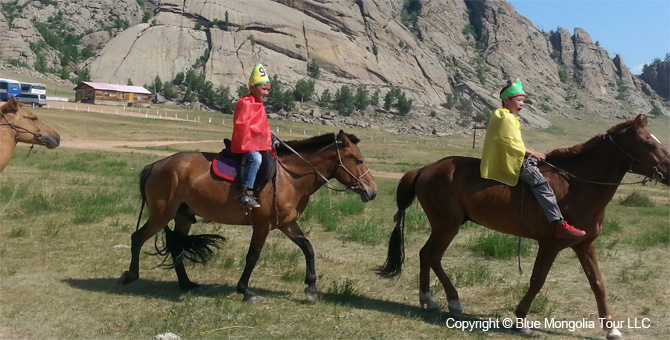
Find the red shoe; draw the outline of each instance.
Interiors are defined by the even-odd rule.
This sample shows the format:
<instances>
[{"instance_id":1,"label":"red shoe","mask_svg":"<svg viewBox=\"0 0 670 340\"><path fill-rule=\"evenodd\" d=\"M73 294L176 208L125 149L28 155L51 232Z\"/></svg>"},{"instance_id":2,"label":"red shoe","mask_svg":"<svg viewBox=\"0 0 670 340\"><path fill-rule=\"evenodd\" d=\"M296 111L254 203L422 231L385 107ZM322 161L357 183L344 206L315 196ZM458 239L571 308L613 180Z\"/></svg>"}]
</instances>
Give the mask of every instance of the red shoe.
<instances>
[{"instance_id":1,"label":"red shoe","mask_svg":"<svg viewBox=\"0 0 670 340\"><path fill-rule=\"evenodd\" d=\"M555 225L555 237L562 239L576 239L582 237L587 233L585 231L577 229L569 224L565 221L562 222Z\"/></svg>"}]
</instances>

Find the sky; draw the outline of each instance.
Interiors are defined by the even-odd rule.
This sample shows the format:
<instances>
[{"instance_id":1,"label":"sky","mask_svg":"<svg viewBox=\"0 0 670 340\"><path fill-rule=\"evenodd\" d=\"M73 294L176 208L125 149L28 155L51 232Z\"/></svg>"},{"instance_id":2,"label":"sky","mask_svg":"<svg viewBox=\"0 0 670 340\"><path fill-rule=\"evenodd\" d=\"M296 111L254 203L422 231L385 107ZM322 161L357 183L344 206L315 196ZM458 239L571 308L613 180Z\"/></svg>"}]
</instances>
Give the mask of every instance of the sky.
<instances>
[{"instance_id":1,"label":"sky","mask_svg":"<svg viewBox=\"0 0 670 340\"><path fill-rule=\"evenodd\" d=\"M619 53L623 58L624 62L633 74L640 74L644 64L650 64L657 58L663 60L670 51L670 0L508 0L515 8L518 13L531 21L535 27L545 32L555 31L559 27L567 28L572 36L576 27L582 28L590 35L592 40L608 51L612 59Z\"/></svg>"}]
</instances>

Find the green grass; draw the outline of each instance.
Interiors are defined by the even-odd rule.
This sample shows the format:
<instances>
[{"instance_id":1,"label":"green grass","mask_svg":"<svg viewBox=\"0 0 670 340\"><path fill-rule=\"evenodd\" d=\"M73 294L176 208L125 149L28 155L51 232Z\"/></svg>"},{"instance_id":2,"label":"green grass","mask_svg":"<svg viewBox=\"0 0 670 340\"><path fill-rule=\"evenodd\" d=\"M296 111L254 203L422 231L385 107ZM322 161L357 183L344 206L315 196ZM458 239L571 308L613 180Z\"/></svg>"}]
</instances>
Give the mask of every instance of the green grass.
<instances>
[{"instance_id":1,"label":"green grass","mask_svg":"<svg viewBox=\"0 0 670 340\"><path fill-rule=\"evenodd\" d=\"M529 256L531 247L530 244L533 241L522 239L520 247L518 237L491 231L486 231L470 241L470 249L475 253L480 255L497 259L509 259L515 257L518 253L522 256Z\"/></svg>"},{"instance_id":2,"label":"green grass","mask_svg":"<svg viewBox=\"0 0 670 340\"><path fill-rule=\"evenodd\" d=\"M430 163L448 155L478 155L480 144L473 150L471 136L437 138L391 135L383 131L349 129L361 138L360 147L376 179L379 191L376 200L363 204L357 195L320 189L311 198L306 211L298 221L314 246L320 300L310 303L304 296L304 255L280 230L271 232L249 284L261 299L258 304L244 303L234 289L244 267L251 234L248 226L227 226L203 220L193 225L192 234L217 233L229 239L206 266L186 265L190 278L204 287L194 293L179 292L175 272L154 268L160 260L143 252L140 258L141 279L129 286L119 286L114 282L130 263L130 236L135 229L139 207L138 174L142 168L176 150L219 151L221 138L230 136L229 125L169 121L37 108L37 115L61 133L64 145L83 140L96 142L176 141L167 148L121 147L102 150L63 147L53 150L36 147L27 158L28 146L19 146L9 166L0 176L0 324L0 337L23 339L148 339L169 331L185 339L259 338L360 339L518 339L517 333L462 332L444 327L444 315L435 315L417 308L419 252L427 240L431 228L418 203L406 210L406 257L403 274L392 280L379 279L372 271L385 260L387 241L394 227L396 179L376 175L382 172L398 172ZM607 206L604 229L596 244L612 317L618 320L643 315L655 321L650 329L622 330L625 337L663 338L670 323L665 316L666 284L670 279L667 261L670 209L667 186L621 186L613 203ZM533 262L534 241L524 240L523 275L516 268L517 238L489 231L470 222L464 225L441 261L456 286L467 314L478 318L509 317L526 290ZM597 314L587 280L570 248L558 255L544 286L532 306L530 318L593 319ZM529 145L541 151L566 146L566 140L584 141L614 124L586 119L572 125L566 120L559 120L554 131L527 130ZM303 128L311 135L332 131L336 128L270 121L273 128L280 127L282 139L302 138ZM534 335L539 339L602 338L600 329L580 329L575 331L541 330ZM655 202L653 206L629 207L617 203L635 191ZM431 273L430 288L437 303L446 307L446 296L438 279ZM667 134L668 120L651 120L651 128L664 141ZM142 251L152 251L153 240L148 240ZM202 117L224 117L216 113L202 113ZM301 133L285 133L290 128ZM627 174L625 181L637 179Z\"/></svg>"}]
</instances>

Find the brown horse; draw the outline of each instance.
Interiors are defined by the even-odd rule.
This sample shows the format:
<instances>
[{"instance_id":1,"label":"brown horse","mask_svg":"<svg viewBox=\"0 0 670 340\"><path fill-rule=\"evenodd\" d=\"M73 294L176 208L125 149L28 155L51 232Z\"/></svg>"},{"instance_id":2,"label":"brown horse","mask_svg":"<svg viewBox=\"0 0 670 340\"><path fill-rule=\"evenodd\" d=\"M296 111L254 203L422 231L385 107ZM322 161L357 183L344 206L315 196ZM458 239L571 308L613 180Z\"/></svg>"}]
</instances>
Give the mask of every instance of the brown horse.
<instances>
[{"instance_id":1,"label":"brown horse","mask_svg":"<svg viewBox=\"0 0 670 340\"><path fill-rule=\"evenodd\" d=\"M248 287L249 280L270 230L279 229L301 249L306 259L305 293L310 300L318 298L313 247L296 222L308 204L309 197L332 178L336 179L350 189L359 194L362 201L366 202L375 198L377 190L376 182L367 167L357 144L359 140L356 136L340 131L337 135L333 133L298 141L291 141L277 148L278 165L276 179L265 186L258 196L261 207L252 210L248 216L234 198L242 192L237 184L221 180L213 176L209 166L216 154L206 153L178 153L147 166L141 173L140 186L143 202L147 204L150 215L146 223L132 235L130 268L117 281L123 285L139 279L139 261L140 249L145 242L163 228L167 231L165 252L172 256L180 288L186 290L198 287L188 277L181 259L186 258L203 263L222 238L214 235L188 235L196 215L224 224L251 225L253 230L244 270L237 284L237 291L242 294L245 301L258 301ZM175 219L174 232L166 227L169 221Z\"/></svg>"},{"instance_id":2,"label":"brown horse","mask_svg":"<svg viewBox=\"0 0 670 340\"><path fill-rule=\"evenodd\" d=\"M553 231L528 188L524 189L521 184L511 187L480 177L480 159L454 156L445 158L427 166L407 172L400 181L397 190L397 223L390 240L386 263L377 270L382 277L391 277L400 274L404 257L403 233L405 211L417 197L431 225L431 233L420 253L420 304L438 312L440 308L430 295L430 269L434 271L446 291L450 313L462 313L458 293L441 264L441 258L462 224L468 220L500 232L538 240L539 247L528 290L515 310L516 317L525 319L533 300L540 290L559 251L571 246L579 259L594 293L600 318L612 320L605 298L605 291L596 256L595 240L602 228L605 208L612 198L626 173L631 171L668 185L670 176L669 150L646 130L647 118L639 115L636 119L619 124L609 129L606 134L596 136L584 143L568 148L555 150L548 154L545 163L539 167L555 192L565 219L588 234L577 240L555 239ZM616 328L606 329L606 339L619 339L622 335ZM529 333L527 328L521 332Z\"/></svg>"},{"instance_id":3,"label":"brown horse","mask_svg":"<svg viewBox=\"0 0 670 340\"><path fill-rule=\"evenodd\" d=\"M8 102L0 106L0 173L7 166L12 156L16 146L20 142L35 145L41 145L51 149L58 147L60 143L60 136L53 128L40 121L37 116L23 107L23 104L18 102L15 97L11 97Z\"/></svg>"}]
</instances>

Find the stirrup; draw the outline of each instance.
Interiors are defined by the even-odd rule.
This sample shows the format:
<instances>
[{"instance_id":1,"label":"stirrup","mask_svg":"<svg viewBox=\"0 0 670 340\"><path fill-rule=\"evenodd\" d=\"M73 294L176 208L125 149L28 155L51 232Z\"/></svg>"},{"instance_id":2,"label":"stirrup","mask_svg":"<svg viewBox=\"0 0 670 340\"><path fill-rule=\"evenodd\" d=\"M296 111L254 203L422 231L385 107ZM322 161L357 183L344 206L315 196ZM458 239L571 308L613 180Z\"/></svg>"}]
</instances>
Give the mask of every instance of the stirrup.
<instances>
[{"instance_id":1,"label":"stirrup","mask_svg":"<svg viewBox=\"0 0 670 340\"><path fill-rule=\"evenodd\" d=\"M255 197L253 195L253 191L249 190L250 191L244 191L243 193L236 197L237 200L239 204L248 209L252 209L260 207L260 205L257 201Z\"/></svg>"}]
</instances>

